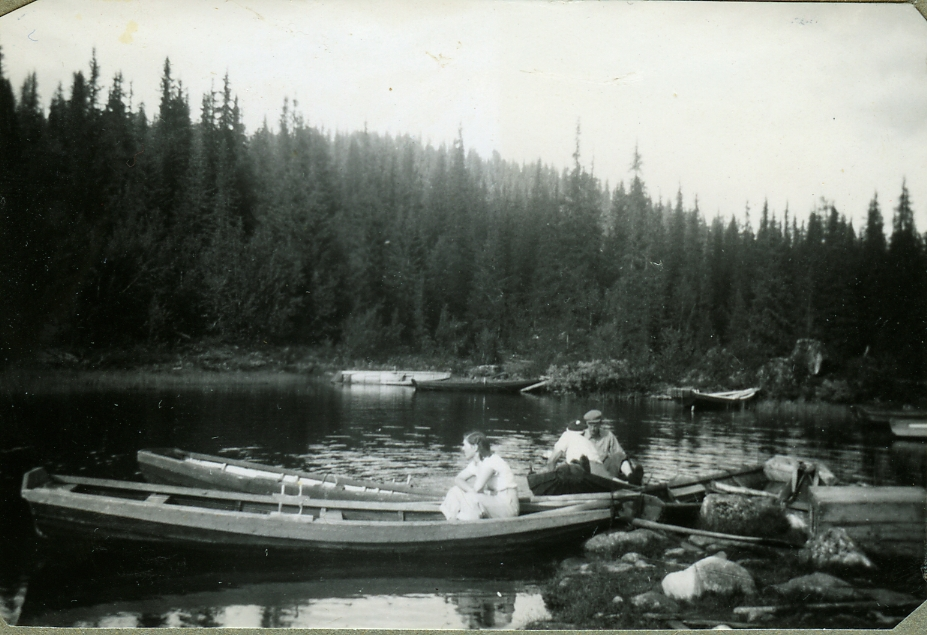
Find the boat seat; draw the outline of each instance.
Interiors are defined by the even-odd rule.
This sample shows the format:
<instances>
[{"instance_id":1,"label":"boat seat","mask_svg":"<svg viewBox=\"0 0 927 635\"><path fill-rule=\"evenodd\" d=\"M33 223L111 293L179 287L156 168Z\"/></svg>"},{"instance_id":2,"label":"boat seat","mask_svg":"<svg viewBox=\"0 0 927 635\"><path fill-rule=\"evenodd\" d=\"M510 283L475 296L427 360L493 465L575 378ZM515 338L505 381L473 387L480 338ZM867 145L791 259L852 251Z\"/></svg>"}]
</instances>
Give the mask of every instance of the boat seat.
<instances>
[{"instance_id":1,"label":"boat seat","mask_svg":"<svg viewBox=\"0 0 927 635\"><path fill-rule=\"evenodd\" d=\"M343 520L343 514L341 510L329 510L325 508L321 508L319 519L322 520Z\"/></svg>"},{"instance_id":2,"label":"boat seat","mask_svg":"<svg viewBox=\"0 0 927 635\"><path fill-rule=\"evenodd\" d=\"M146 498L144 502L156 505L159 504L164 504L170 497L163 494L153 493Z\"/></svg>"}]
</instances>

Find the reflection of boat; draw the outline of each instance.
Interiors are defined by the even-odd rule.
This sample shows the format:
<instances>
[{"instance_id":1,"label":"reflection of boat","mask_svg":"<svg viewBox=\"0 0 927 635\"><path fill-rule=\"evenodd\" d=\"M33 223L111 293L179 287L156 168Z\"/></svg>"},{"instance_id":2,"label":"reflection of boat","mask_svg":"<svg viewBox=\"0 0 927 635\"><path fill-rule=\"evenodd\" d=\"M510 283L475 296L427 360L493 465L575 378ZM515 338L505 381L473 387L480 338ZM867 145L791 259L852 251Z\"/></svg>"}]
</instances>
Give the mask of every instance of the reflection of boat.
<instances>
[{"instance_id":1,"label":"reflection of boat","mask_svg":"<svg viewBox=\"0 0 927 635\"><path fill-rule=\"evenodd\" d=\"M684 406L688 408L703 409L722 409L738 407L743 407L755 398L760 389L751 388L742 390L722 392L705 393L695 389L682 392L681 399Z\"/></svg>"},{"instance_id":2,"label":"reflection of boat","mask_svg":"<svg viewBox=\"0 0 927 635\"><path fill-rule=\"evenodd\" d=\"M400 501L443 497L444 493L420 488L412 484L382 483L349 478L338 475L305 472L175 449L158 448L138 450L137 459L142 475L150 482L183 486L236 491L258 494L280 493L326 499Z\"/></svg>"},{"instance_id":3,"label":"reflection of boat","mask_svg":"<svg viewBox=\"0 0 927 635\"><path fill-rule=\"evenodd\" d=\"M891 417L889 422L893 434L898 437L905 438L923 438L927 439L927 417L913 418L901 418Z\"/></svg>"},{"instance_id":4,"label":"reflection of boat","mask_svg":"<svg viewBox=\"0 0 927 635\"><path fill-rule=\"evenodd\" d=\"M413 556L448 554L480 558L511 552L577 544L611 525L613 501L583 501L536 511L527 508L519 517L455 522L446 522L436 501L397 502L328 500L281 494L262 495L69 476L51 476L41 467L24 474L21 495L29 504L37 531L50 539L65 538L60 544L72 544L71 538L80 538L102 548L151 544L200 549L349 554L390 557L400 554Z\"/></svg>"},{"instance_id":5,"label":"reflection of boat","mask_svg":"<svg viewBox=\"0 0 927 635\"><path fill-rule=\"evenodd\" d=\"M542 382L538 379L516 380L504 380L483 378L468 380L461 379L453 380L449 379L440 381L420 381L416 378L412 383L417 390L434 391L454 391L487 392L517 393L523 389L534 386Z\"/></svg>"},{"instance_id":6,"label":"reflection of boat","mask_svg":"<svg viewBox=\"0 0 927 635\"><path fill-rule=\"evenodd\" d=\"M411 386L413 381L441 381L449 378L451 374L447 372L433 371L407 371L399 370L395 371L375 370L345 370L336 374L332 381L336 383L353 384L369 384Z\"/></svg>"},{"instance_id":7,"label":"reflection of boat","mask_svg":"<svg viewBox=\"0 0 927 635\"><path fill-rule=\"evenodd\" d=\"M889 424L891 419L927 419L927 410L921 409L897 408L881 408L876 406L856 405L852 405L851 410L857 418L864 422L882 424Z\"/></svg>"}]
</instances>

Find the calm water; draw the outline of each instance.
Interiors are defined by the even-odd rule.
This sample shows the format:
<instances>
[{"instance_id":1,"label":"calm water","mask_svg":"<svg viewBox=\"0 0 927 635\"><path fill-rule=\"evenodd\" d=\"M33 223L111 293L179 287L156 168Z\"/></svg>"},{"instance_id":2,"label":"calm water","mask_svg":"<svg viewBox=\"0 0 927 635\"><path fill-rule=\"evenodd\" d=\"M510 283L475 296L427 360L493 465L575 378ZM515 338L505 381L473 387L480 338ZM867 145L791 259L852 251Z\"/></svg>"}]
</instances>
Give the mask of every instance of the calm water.
<instances>
[{"instance_id":1,"label":"calm water","mask_svg":"<svg viewBox=\"0 0 927 635\"><path fill-rule=\"evenodd\" d=\"M539 590L558 562L554 559L475 568L466 564L348 562L250 563L227 558L217 560L174 553L142 553L126 558L74 563L60 562L34 537L29 514L18 493L22 473L37 465L58 473L139 480L134 453L142 447L169 446L292 467L386 480L407 480L444 490L464 463L458 447L463 434L473 429L486 430L518 476L543 467L543 453L551 448L567 421L594 406L604 411L624 448L643 462L648 479L661 480L764 459L783 453L824 461L843 483L923 485L927 479L925 444L893 441L889 432L857 424L844 409L689 414L671 403L619 404L547 397L413 392L408 388L348 387L301 381L255 383L252 387L165 388L125 391L65 390L0 395L0 607L0 615L10 624L64 626L259 626L434 628L517 628L547 615Z\"/></svg>"}]
</instances>

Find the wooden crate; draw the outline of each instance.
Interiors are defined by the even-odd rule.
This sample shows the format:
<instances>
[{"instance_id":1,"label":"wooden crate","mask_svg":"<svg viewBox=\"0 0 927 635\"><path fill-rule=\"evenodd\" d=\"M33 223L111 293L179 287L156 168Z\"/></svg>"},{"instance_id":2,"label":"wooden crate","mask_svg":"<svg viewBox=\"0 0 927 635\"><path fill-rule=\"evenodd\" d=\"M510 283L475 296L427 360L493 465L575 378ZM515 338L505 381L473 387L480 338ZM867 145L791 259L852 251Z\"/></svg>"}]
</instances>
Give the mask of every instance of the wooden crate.
<instances>
[{"instance_id":1,"label":"wooden crate","mask_svg":"<svg viewBox=\"0 0 927 635\"><path fill-rule=\"evenodd\" d=\"M831 486L832 487L810 487L812 529L815 535L831 527L843 527L862 549L875 554L922 556L927 540L927 490L919 487L887 487Z\"/></svg>"}]
</instances>

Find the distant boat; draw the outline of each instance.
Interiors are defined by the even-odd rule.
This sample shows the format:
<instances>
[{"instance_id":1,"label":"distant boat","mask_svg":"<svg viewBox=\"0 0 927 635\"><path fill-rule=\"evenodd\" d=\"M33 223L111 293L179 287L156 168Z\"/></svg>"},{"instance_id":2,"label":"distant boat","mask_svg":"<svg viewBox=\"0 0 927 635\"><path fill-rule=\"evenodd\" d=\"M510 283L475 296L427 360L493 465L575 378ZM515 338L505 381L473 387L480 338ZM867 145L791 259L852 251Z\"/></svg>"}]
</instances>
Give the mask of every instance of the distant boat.
<instances>
[{"instance_id":1,"label":"distant boat","mask_svg":"<svg viewBox=\"0 0 927 635\"><path fill-rule=\"evenodd\" d=\"M181 486L238 491L254 494L272 494L277 493L327 499L381 501L404 501L442 498L446 492L429 490L409 483L389 483L350 478L343 475L308 472L168 448L152 448L137 451L137 461L142 475L148 482Z\"/></svg>"},{"instance_id":2,"label":"distant boat","mask_svg":"<svg viewBox=\"0 0 927 635\"><path fill-rule=\"evenodd\" d=\"M755 398L759 391L758 387L741 390L709 393L700 391L696 389L682 392L681 399L684 407L699 409L725 409L739 407L743 407Z\"/></svg>"},{"instance_id":3,"label":"distant boat","mask_svg":"<svg viewBox=\"0 0 927 635\"><path fill-rule=\"evenodd\" d=\"M458 391L481 392L517 393L526 388L533 387L539 384L543 384L542 380L536 378L523 380L505 380L482 378L484 379L450 379L439 381L419 381L416 377L413 381L416 390L431 391Z\"/></svg>"},{"instance_id":4,"label":"distant boat","mask_svg":"<svg viewBox=\"0 0 927 635\"><path fill-rule=\"evenodd\" d=\"M870 423L883 424L889 424L891 419L927 419L927 410L923 409L905 408L885 408L876 406L854 405L850 409L859 420Z\"/></svg>"},{"instance_id":5,"label":"distant boat","mask_svg":"<svg viewBox=\"0 0 927 635\"><path fill-rule=\"evenodd\" d=\"M75 538L115 548L145 544L173 548L193 548L241 554L245 551L294 553L384 556L497 559L500 553L545 550L559 546L576 545L612 525L614 501L593 501L523 510L518 517L446 522L437 501L382 502L320 500L302 496L250 494L82 477L50 475L41 467L24 474L21 495L28 502L38 533L64 549L73 548Z\"/></svg>"},{"instance_id":6,"label":"distant boat","mask_svg":"<svg viewBox=\"0 0 927 635\"><path fill-rule=\"evenodd\" d=\"M431 371L409 371L399 370L395 371L381 370L344 370L336 374L332 381L334 383L397 386L412 386L413 380L430 381L437 381L446 380L451 376L451 372Z\"/></svg>"},{"instance_id":7,"label":"distant boat","mask_svg":"<svg viewBox=\"0 0 927 635\"><path fill-rule=\"evenodd\" d=\"M927 439L927 417L922 416L920 417L906 417L900 418L892 417L888 420L893 434L898 437L905 438L920 438Z\"/></svg>"}]
</instances>

